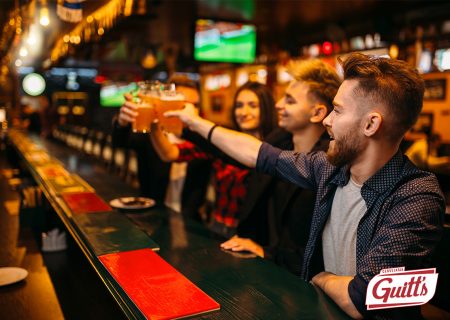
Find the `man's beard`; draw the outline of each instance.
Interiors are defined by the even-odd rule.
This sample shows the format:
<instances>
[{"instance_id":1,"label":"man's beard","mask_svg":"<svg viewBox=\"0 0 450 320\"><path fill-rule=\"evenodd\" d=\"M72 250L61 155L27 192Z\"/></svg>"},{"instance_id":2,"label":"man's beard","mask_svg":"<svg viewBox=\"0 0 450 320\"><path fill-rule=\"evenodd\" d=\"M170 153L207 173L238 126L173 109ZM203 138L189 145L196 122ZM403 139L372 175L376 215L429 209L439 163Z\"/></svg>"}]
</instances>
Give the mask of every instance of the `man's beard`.
<instances>
[{"instance_id":1,"label":"man's beard","mask_svg":"<svg viewBox=\"0 0 450 320\"><path fill-rule=\"evenodd\" d=\"M334 140L334 146L331 150L330 146L327 152L327 158L330 163L336 167L340 167L352 163L363 149L363 145L361 137L357 133L356 127L355 130L349 130L342 138Z\"/></svg>"}]
</instances>

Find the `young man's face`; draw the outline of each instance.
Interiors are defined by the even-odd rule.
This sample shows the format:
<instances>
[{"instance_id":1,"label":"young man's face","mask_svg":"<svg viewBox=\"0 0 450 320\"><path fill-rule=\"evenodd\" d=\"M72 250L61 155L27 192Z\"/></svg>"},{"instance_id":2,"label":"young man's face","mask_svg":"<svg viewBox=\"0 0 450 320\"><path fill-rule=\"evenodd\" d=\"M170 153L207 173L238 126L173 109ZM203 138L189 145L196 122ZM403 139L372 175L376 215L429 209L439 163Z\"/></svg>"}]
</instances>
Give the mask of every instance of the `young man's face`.
<instances>
[{"instance_id":1,"label":"young man's face","mask_svg":"<svg viewBox=\"0 0 450 320\"><path fill-rule=\"evenodd\" d=\"M276 103L276 107L278 114L278 126L288 131L294 133L303 129L310 124L310 119L313 112L314 104L310 102L308 95L309 87L307 84L301 81L292 81L289 85L285 92L285 96Z\"/></svg>"},{"instance_id":2,"label":"young man's face","mask_svg":"<svg viewBox=\"0 0 450 320\"><path fill-rule=\"evenodd\" d=\"M358 84L357 80L346 80L341 85L333 102L334 106L333 110L323 122L329 134L331 139L327 153L327 157L330 163L336 166L341 166L352 163L366 146L366 142L364 138L362 123L362 118L363 112L360 105L360 100L355 96L354 91Z\"/></svg>"}]
</instances>

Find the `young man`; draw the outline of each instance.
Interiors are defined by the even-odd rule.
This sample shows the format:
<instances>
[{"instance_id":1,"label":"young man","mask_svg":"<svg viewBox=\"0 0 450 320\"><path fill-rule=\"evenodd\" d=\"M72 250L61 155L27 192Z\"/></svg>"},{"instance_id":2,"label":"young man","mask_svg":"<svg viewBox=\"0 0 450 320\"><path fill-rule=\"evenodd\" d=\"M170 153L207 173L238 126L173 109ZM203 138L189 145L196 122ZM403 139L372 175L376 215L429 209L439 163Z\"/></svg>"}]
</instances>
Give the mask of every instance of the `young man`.
<instances>
[{"instance_id":1,"label":"young man","mask_svg":"<svg viewBox=\"0 0 450 320\"><path fill-rule=\"evenodd\" d=\"M170 113L181 118L193 130L208 138L223 150L247 166L254 167L261 171L282 177L303 187L317 190L317 196L309 239L303 258L302 277L319 287L327 294L349 315L355 318L372 317L407 319L420 318L420 309L416 307L367 311L365 304L366 291L369 281L383 269L403 266L408 270L428 267L430 255L441 237L445 206L445 202L434 175L418 170L398 149L404 134L415 122L422 108L424 85L419 75L404 62L383 58L370 57L360 54L352 54L343 62L344 80L333 102L334 109L324 121L331 140L327 153L321 152L307 154L280 150L247 136L216 126L212 123L192 115L188 110Z\"/></svg>"},{"instance_id":2,"label":"young man","mask_svg":"<svg viewBox=\"0 0 450 320\"><path fill-rule=\"evenodd\" d=\"M247 195L240 213L241 220L237 230L238 235L223 243L222 248L234 251L249 251L261 257L271 260L295 274L299 275L301 271L302 255L308 239L315 198L315 192L266 174L258 173L253 173L249 181ZM291 64L289 70L294 79L287 88L284 97L277 102L276 107L278 114L278 124L281 129L276 129L267 139L267 143L285 150L293 150L297 152L306 152L324 150L328 148L329 139L322 121L333 108L332 102L341 82L340 78L332 68L319 60L309 60Z\"/></svg>"}]
</instances>

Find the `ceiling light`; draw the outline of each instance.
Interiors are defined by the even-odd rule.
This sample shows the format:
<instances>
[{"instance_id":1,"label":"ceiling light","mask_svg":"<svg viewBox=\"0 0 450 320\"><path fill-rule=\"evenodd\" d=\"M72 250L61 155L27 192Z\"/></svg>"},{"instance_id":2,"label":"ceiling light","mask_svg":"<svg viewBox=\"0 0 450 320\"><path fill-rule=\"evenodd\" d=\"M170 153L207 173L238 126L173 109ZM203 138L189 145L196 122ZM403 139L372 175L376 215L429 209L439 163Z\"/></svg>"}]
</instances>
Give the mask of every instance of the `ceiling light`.
<instances>
[{"instance_id":1,"label":"ceiling light","mask_svg":"<svg viewBox=\"0 0 450 320\"><path fill-rule=\"evenodd\" d=\"M22 47L19 52L19 55L22 57L26 57L28 54L28 50L24 47Z\"/></svg>"}]
</instances>

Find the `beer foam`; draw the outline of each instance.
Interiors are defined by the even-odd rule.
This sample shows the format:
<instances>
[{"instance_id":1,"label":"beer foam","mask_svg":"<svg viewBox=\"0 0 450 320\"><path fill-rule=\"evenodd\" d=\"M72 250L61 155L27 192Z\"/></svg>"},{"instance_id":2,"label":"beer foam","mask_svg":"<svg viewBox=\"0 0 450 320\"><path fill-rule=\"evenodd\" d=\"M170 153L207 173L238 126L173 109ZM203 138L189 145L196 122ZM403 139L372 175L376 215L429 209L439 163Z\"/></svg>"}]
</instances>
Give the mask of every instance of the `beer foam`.
<instances>
[{"instance_id":1,"label":"beer foam","mask_svg":"<svg viewBox=\"0 0 450 320\"><path fill-rule=\"evenodd\" d=\"M184 101L185 99L184 95L177 93L178 94L170 95L161 95L160 98L161 101Z\"/></svg>"}]
</instances>

